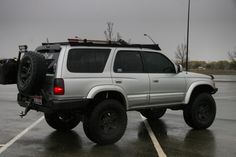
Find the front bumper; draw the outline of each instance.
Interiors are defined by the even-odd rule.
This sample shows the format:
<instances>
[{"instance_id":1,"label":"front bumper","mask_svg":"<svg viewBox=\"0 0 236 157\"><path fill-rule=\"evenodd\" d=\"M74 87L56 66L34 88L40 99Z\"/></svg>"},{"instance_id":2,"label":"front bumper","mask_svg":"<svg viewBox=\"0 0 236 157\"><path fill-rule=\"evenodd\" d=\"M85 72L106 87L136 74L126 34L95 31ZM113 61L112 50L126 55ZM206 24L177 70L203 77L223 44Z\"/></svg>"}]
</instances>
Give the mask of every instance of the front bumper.
<instances>
[{"instance_id":1,"label":"front bumper","mask_svg":"<svg viewBox=\"0 0 236 157\"><path fill-rule=\"evenodd\" d=\"M43 98L42 103L41 105L35 103L32 97L23 95L19 93L18 92L17 99L18 103L21 107L25 107L25 108L29 106L30 104L30 109L43 112L53 112L63 110L83 110L85 109L87 104L92 100L90 99L77 99L59 100L47 100Z\"/></svg>"}]
</instances>

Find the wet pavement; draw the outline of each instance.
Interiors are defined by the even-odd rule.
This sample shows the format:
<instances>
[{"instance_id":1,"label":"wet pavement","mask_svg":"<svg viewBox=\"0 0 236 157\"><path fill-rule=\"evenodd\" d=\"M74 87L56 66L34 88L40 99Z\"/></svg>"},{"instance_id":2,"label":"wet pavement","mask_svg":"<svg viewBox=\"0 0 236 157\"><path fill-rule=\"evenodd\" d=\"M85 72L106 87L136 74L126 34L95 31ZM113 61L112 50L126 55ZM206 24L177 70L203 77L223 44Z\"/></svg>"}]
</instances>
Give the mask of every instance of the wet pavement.
<instances>
[{"instance_id":1,"label":"wet pavement","mask_svg":"<svg viewBox=\"0 0 236 157\"><path fill-rule=\"evenodd\" d=\"M23 119L19 117L19 114L21 110L22 112L22 108L17 105L16 98L17 91L16 86L17 85L8 85L6 86L0 85L0 143L1 145L6 143L19 133L30 125L39 118L42 114L36 112L32 112L27 116Z\"/></svg>"},{"instance_id":2,"label":"wet pavement","mask_svg":"<svg viewBox=\"0 0 236 157\"><path fill-rule=\"evenodd\" d=\"M99 156L103 157L110 156L114 157L119 156L127 156L131 157L144 156L150 157L154 156L158 156L148 132L141 117L138 112L128 112L128 126L125 134L120 141L113 145L103 146L99 146L90 141L85 135L81 123L72 131L65 133L55 131L48 126L44 120L42 121L17 140L0 155L0 157L54 157L60 156L64 157L85 156ZM236 157L236 151L235 147L236 143L236 82L216 82L220 92L214 95L217 105L217 117L214 123L209 129L200 131L192 129L186 125L183 119L181 111L174 112L170 111L160 120L148 121L156 137L167 156L174 157ZM22 108L17 105L16 100L16 86L0 86L0 147L5 144L41 117L42 117L42 114L34 111L31 111L25 118L21 119L18 115Z\"/></svg>"},{"instance_id":3,"label":"wet pavement","mask_svg":"<svg viewBox=\"0 0 236 157\"><path fill-rule=\"evenodd\" d=\"M15 143L0 155L7 157L17 157L21 156L28 157L59 157L57 156L66 157L75 157L79 156L94 157L108 157L123 156L127 157L138 156L156 156L156 152L151 142L147 132L139 115L134 112L129 113L129 118L132 119L132 122L130 121L127 129L125 135L120 141L113 145L103 146L97 145L89 140L85 135L81 124L71 131L64 133L55 131L48 126L45 121L43 121L26 134L20 139L15 142Z\"/></svg>"},{"instance_id":4,"label":"wet pavement","mask_svg":"<svg viewBox=\"0 0 236 157\"><path fill-rule=\"evenodd\" d=\"M161 120L153 121L148 121L155 135L162 147L167 156L174 157L236 157L236 151L235 147L236 143L236 121L228 120L223 120L217 119L213 125L209 129L205 130L194 130L188 127L183 120L182 116L170 114L166 114Z\"/></svg>"}]
</instances>

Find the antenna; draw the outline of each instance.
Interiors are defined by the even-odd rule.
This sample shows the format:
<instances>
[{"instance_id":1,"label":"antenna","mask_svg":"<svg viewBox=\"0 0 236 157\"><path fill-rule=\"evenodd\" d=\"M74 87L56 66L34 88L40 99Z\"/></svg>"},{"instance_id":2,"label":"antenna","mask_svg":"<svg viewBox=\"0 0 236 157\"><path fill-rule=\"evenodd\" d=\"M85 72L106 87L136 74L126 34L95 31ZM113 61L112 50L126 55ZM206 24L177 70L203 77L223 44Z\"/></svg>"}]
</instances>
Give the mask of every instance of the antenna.
<instances>
[{"instance_id":1,"label":"antenna","mask_svg":"<svg viewBox=\"0 0 236 157\"><path fill-rule=\"evenodd\" d=\"M186 59L186 71L188 71L188 61L189 47L189 30L190 16L190 0L188 0L188 12L187 27L187 41L186 48L187 46Z\"/></svg>"},{"instance_id":2,"label":"antenna","mask_svg":"<svg viewBox=\"0 0 236 157\"><path fill-rule=\"evenodd\" d=\"M156 45L157 45L153 39L147 34L145 34L143 35L147 37Z\"/></svg>"}]
</instances>

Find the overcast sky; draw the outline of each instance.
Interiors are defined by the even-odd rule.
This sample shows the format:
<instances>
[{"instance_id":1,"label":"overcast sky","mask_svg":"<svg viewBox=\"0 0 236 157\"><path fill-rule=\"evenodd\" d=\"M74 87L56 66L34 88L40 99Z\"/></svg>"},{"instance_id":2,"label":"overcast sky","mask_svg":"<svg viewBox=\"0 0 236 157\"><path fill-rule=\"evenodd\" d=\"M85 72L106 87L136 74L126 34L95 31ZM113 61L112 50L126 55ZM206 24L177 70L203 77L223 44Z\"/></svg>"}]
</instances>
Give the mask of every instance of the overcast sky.
<instances>
[{"instance_id":1,"label":"overcast sky","mask_svg":"<svg viewBox=\"0 0 236 157\"><path fill-rule=\"evenodd\" d=\"M110 21L114 22L114 32L120 32L122 37L127 40L130 39L132 43L152 43L142 34L147 33L159 44L163 52L172 59L174 59L174 54L178 45L186 41L187 0L0 0L0 58L7 57L17 56L18 44L28 44L30 49L34 49L48 38L51 42L60 41L65 41L69 37L79 36L80 38L97 39L105 39L104 34L106 27L106 22ZM204 60L208 61L228 59L228 51L236 50L236 0L191 0L190 48L190 60Z\"/></svg>"}]
</instances>

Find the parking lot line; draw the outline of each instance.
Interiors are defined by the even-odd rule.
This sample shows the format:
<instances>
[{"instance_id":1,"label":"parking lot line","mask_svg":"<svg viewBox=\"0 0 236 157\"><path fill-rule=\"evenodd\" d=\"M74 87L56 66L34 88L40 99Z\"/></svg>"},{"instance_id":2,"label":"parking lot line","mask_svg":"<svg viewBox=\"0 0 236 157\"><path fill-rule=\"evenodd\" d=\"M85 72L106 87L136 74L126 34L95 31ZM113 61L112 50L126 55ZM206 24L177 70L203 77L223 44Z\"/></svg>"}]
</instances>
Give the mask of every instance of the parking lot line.
<instances>
[{"instance_id":1,"label":"parking lot line","mask_svg":"<svg viewBox=\"0 0 236 157\"><path fill-rule=\"evenodd\" d=\"M0 154L3 152L14 143L19 139L25 134L39 123L44 119L44 116L43 116L40 118L24 130L12 139L7 143L0 148Z\"/></svg>"},{"instance_id":2,"label":"parking lot line","mask_svg":"<svg viewBox=\"0 0 236 157\"><path fill-rule=\"evenodd\" d=\"M6 144L0 144L0 147L2 147Z\"/></svg>"},{"instance_id":3,"label":"parking lot line","mask_svg":"<svg viewBox=\"0 0 236 157\"><path fill-rule=\"evenodd\" d=\"M146 128L148 131L150 137L157 152L159 157L167 157L158 141L153 132L147 120L146 121L146 117L145 119L142 115L140 115L142 118Z\"/></svg>"}]
</instances>

